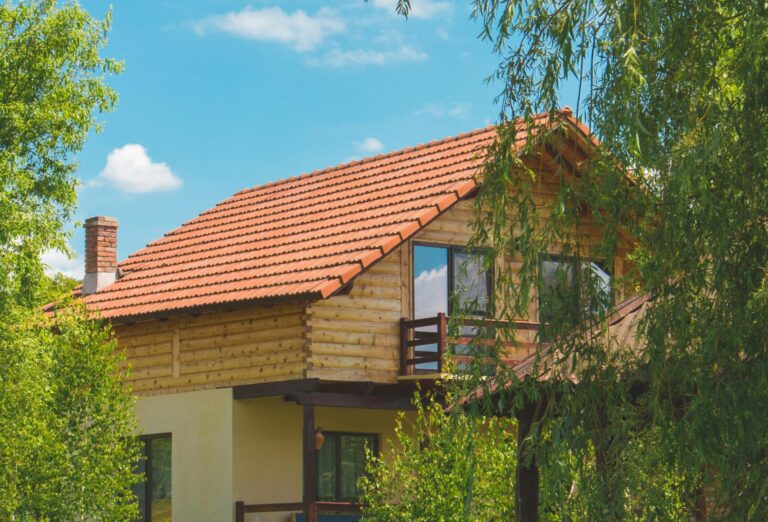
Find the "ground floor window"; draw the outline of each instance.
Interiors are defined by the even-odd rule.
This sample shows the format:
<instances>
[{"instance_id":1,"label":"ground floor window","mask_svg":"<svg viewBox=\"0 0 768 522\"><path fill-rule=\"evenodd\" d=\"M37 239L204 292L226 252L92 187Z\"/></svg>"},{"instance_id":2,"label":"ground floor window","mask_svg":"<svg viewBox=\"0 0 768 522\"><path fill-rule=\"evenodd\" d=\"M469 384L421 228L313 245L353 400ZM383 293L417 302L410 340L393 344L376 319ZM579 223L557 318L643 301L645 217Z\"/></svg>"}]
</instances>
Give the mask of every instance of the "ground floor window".
<instances>
[{"instance_id":1,"label":"ground floor window","mask_svg":"<svg viewBox=\"0 0 768 522\"><path fill-rule=\"evenodd\" d=\"M335 432L324 432L325 438L322 448L318 451L318 495L320 501L342 501L353 502L357 500L359 495L358 484L359 479L364 475L366 466L365 453L365 447L369 448L374 454L378 454L378 436L374 434L344 433Z\"/></svg>"},{"instance_id":2,"label":"ground floor window","mask_svg":"<svg viewBox=\"0 0 768 522\"><path fill-rule=\"evenodd\" d=\"M137 472L144 474L144 481L134 485L133 490L139 501L140 522L171 522L172 518L171 460L172 454L172 439L170 434L140 436L143 458L138 465Z\"/></svg>"}]
</instances>

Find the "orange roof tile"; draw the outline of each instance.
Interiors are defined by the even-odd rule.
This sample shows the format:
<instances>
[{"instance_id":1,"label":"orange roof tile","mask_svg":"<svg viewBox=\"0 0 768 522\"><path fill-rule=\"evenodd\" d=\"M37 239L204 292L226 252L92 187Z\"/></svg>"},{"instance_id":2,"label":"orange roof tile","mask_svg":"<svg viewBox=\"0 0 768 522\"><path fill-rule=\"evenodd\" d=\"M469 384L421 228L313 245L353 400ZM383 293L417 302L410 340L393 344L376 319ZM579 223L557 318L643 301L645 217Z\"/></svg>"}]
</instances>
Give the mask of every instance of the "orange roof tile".
<instances>
[{"instance_id":1,"label":"orange roof tile","mask_svg":"<svg viewBox=\"0 0 768 522\"><path fill-rule=\"evenodd\" d=\"M484 157L484 151L496 137L494 126L473 132L240 191L120 262L121 277L114 284L83 298L90 308L99 310L105 318L122 318L262 299L289 298L327 298L372 264L422 228L476 187L476 175ZM580 131L585 131L569 112L565 110L560 114ZM517 137L519 147L523 146L527 133L520 125Z\"/></svg>"}]
</instances>

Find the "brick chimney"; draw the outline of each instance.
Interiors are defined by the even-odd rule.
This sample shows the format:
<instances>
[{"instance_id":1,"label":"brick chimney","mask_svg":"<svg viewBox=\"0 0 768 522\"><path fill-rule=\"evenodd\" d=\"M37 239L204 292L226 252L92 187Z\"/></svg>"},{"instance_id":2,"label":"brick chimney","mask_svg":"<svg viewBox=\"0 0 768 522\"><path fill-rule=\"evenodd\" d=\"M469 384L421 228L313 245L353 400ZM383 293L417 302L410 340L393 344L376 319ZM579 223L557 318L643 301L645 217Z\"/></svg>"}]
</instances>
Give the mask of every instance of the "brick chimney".
<instances>
[{"instance_id":1,"label":"brick chimney","mask_svg":"<svg viewBox=\"0 0 768 522\"><path fill-rule=\"evenodd\" d=\"M85 275L82 288L82 295L92 294L116 281L117 272L117 236L118 222L115 218L103 216L90 217L85 222Z\"/></svg>"}]
</instances>

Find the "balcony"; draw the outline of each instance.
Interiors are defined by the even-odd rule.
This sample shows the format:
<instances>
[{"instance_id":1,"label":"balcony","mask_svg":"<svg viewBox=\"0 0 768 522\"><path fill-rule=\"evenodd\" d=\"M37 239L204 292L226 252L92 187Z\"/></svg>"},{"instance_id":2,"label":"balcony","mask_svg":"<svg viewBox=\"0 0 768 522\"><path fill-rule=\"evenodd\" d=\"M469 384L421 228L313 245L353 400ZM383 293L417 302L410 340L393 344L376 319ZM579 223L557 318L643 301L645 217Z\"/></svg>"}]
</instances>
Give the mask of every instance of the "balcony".
<instances>
[{"instance_id":1,"label":"balcony","mask_svg":"<svg viewBox=\"0 0 768 522\"><path fill-rule=\"evenodd\" d=\"M536 350L536 336L541 323L524 321L509 322L486 319L469 318L458 320L456 326L459 334L451 337L448 326L451 320L446 314L440 313L434 317L414 319L400 319L400 377L421 376L442 376L444 372L445 356L449 355L456 368L460 369L470 363L474 357L467 348L474 347L476 353L478 345L497 346L502 345L503 351L498 359L490 357L484 358L483 364L496 364L497 360L503 364L512 367L519 363ZM515 340L510 340L504 333L513 327L515 332Z\"/></svg>"}]
</instances>

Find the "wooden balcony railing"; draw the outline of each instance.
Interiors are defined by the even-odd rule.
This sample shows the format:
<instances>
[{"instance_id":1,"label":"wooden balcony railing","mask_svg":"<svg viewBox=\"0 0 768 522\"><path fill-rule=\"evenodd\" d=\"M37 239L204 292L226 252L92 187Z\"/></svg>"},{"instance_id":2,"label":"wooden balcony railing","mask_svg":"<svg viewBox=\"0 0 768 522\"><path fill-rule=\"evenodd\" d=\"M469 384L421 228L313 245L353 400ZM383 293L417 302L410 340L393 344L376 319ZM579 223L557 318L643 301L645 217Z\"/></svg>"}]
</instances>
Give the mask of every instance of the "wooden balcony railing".
<instances>
[{"instance_id":1,"label":"wooden balcony railing","mask_svg":"<svg viewBox=\"0 0 768 522\"><path fill-rule=\"evenodd\" d=\"M246 504L241 501L235 502L235 522L244 522L245 514L252 513L298 512L302 512L304 508L303 502L289 503L255 504ZM318 501L314 503L317 513L352 514L361 514L362 504L347 502L334 502Z\"/></svg>"},{"instance_id":2,"label":"wooden balcony railing","mask_svg":"<svg viewBox=\"0 0 768 522\"><path fill-rule=\"evenodd\" d=\"M461 333L454 337L449 336L448 328L449 318L445 313L439 313L434 317L422 318L409 320L404 318L400 320L400 374L404 376L418 374L442 373L445 356L453 346L484 344L493 345L500 341L506 350L500 359L503 364L512 365L520 360L520 358L510 357L508 352L526 353L535 348L535 343L521 340L513 342L508 340L497 341L500 332L513 327L518 331L537 331L541 325L537 322L519 321L514 322L469 318L461 320L458 326ZM473 357L469 355L452 353L451 358L458 363L466 363ZM463 333L466 327L474 327L482 331L482 335L470 335Z\"/></svg>"}]
</instances>

